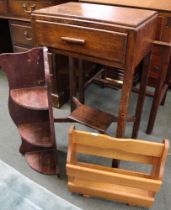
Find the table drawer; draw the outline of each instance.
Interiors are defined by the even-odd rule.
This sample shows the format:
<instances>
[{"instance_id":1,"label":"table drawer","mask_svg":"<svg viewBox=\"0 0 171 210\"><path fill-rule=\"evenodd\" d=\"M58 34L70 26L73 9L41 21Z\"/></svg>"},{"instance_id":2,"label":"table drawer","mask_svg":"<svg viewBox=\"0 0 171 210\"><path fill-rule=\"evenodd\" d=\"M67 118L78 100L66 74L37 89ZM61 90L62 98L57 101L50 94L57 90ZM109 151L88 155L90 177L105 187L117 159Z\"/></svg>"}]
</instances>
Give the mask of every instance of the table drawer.
<instances>
[{"instance_id":1,"label":"table drawer","mask_svg":"<svg viewBox=\"0 0 171 210\"><path fill-rule=\"evenodd\" d=\"M40 20L34 25L36 40L40 45L46 45L46 46L74 53L80 55L86 56L93 57L100 60L103 59L107 60L111 62L117 62L120 64L125 64L125 57L127 41L127 34L110 31L99 29L95 29L77 26L61 24L52 23Z\"/></svg>"},{"instance_id":2,"label":"table drawer","mask_svg":"<svg viewBox=\"0 0 171 210\"><path fill-rule=\"evenodd\" d=\"M19 44L27 46L32 46L33 42L32 44L32 29L30 23L21 22L17 21L10 21L10 26L11 34L13 45L15 44Z\"/></svg>"},{"instance_id":3,"label":"table drawer","mask_svg":"<svg viewBox=\"0 0 171 210\"><path fill-rule=\"evenodd\" d=\"M24 0L26 1L18 0L9 0L8 3L8 9L9 13L14 15L15 16L23 17L27 18L31 18L30 17L31 12L35 10L36 9L38 9L51 6L56 4L54 0L50 1L45 0L39 1L28 1Z\"/></svg>"},{"instance_id":4,"label":"table drawer","mask_svg":"<svg viewBox=\"0 0 171 210\"><path fill-rule=\"evenodd\" d=\"M7 1L5 0L0 0L0 14L8 13L7 12Z\"/></svg>"}]
</instances>

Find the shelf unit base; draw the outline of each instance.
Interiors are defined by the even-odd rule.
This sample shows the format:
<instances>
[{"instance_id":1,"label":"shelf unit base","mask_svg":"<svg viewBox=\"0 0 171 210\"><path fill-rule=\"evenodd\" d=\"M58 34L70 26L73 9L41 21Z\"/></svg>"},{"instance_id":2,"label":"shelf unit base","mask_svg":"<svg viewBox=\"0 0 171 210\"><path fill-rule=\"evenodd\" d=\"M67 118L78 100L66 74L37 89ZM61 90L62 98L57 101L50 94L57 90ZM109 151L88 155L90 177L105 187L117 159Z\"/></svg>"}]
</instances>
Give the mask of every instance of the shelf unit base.
<instances>
[{"instance_id":1,"label":"shelf unit base","mask_svg":"<svg viewBox=\"0 0 171 210\"><path fill-rule=\"evenodd\" d=\"M38 151L26 153L25 156L27 162L30 167L36 171L37 171L43 174L52 175L59 175L60 172L57 163L57 151L52 149L50 150Z\"/></svg>"}]
</instances>

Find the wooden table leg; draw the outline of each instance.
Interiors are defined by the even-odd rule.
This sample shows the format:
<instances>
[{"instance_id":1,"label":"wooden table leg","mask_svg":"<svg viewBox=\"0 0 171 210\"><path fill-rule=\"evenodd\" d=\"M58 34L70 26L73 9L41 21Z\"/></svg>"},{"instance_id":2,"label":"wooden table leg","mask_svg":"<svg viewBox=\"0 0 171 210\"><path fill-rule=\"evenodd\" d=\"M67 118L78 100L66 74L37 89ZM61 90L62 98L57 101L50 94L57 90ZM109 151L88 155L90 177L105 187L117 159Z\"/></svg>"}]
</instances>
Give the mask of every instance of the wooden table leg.
<instances>
[{"instance_id":1,"label":"wooden table leg","mask_svg":"<svg viewBox=\"0 0 171 210\"><path fill-rule=\"evenodd\" d=\"M121 93L121 97L119 107L118 123L117 124L116 137L120 138L124 136L124 134L127 118L129 101L131 93L133 79L134 69L133 67L128 69L124 72L123 84Z\"/></svg>"},{"instance_id":2,"label":"wooden table leg","mask_svg":"<svg viewBox=\"0 0 171 210\"><path fill-rule=\"evenodd\" d=\"M84 78L84 74L83 61L84 60L80 59L77 61L79 62L78 75L78 82L79 96L79 100L83 105L85 101L84 86L84 81L85 83Z\"/></svg>"},{"instance_id":3,"label":"wooden table leg","mask_svg":"<svg viewBox=\"0 0 171 210\"><path fill-rule=\"evenodd\" d=\"M167 95L167 92L169 88L171 79L171 58L170 56L169 66L168 67L166 79L165 83L166 83L167 88L161 102L161 105L164 105L165 104L165 100Z\"/></svg>"},{"instance_id":4,"label":"wooden table leg","mask_svg":"<svg viewBox=\"0 0 171 210\"><path fill-rule=\"evenodd\" d=\"M131 93L133 78L134 73L134 69L132 65L131 66L131 67L126 70L125 70L124 74L123 83L121 94L121 97L119 107L119 112L117 125L116 136L118 138L120 138L124 136L124 133L127 119L128 107L130 97ZM115 159L113 159L112 163L112 167L118 168L119 166L120 161Z\"/></svg>"},{"instance_id":5,"label":"wooden table leg","mask_svg":"<svg viewBox=\"0 0 171 210\"><path fill-rule=\"evenodd\" d=\"M137 138L138 132L140 125L141 118L143 109L144 102L146 94L146 89L148 80L149 70L149 66L150 62L151 54L149 54L144 58L143 63L142 74L141 79L139 91L138 96L137 107L136 105L135 119L134 126L133 124L132 138Z\"/></svg>"},{"instance_id":6,"label":"wooden table leg","mask_svg":"<svg viewBox=\"0 0 171 210\"><path fill-rule=\"evenodd\" d=\"M76 77L74 69L74 57L73 59L70 55L69 58L69 77L70 93L70 100L71 112L74 110L75 106L72 100L72 97L76 96Z\"/></svg>"},{"instance_id":7,"label":"wooden table leg","mask_svg":"<svg viewBox=\"0 0 171 210\"><path fill-rule=\"evenodd\" d=\"M171 64L170 57L171 49L170 51L170 46L168 46L162 45L164 46L160 46L160 50L161 54L162 63L160 67L160 73L157 82L154 94L152 105L148 122L148 124L146 132L147 134L151 134L154 126L155 121L157 114L158 109L162 101L162 103L164 103L166 96L170 80L170 74L171 76L170 70Z\"/></svg>"}]
</instances>

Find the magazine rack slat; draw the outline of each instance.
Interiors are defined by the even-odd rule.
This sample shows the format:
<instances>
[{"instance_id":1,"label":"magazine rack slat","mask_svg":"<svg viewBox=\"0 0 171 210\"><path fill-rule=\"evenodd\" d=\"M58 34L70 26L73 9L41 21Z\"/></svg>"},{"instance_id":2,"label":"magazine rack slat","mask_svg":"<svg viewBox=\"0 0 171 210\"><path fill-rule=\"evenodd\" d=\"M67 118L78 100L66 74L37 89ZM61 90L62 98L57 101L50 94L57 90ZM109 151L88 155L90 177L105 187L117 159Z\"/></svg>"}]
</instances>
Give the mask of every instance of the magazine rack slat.
<instances>
[{"instance_id":1,"label":"magazine rack slat","mask_svg":"<svg viewBox=\"0 0 171 210\"><path fill-rule=\"evenodd\" d=\"M75 130L72 126L69 136L69 144L67 160L68 187L70 191L80 193L87 196L94 196L108 199L121 202L127 203L131 205L138 205L146 207L151 207L155 199L155 195L160 189L164 172L164 168L169 146L168 140L165 140L161 143L150 142L141 140L125 139L119 139L100 134ZM85 154L102 157L113 158L121 160L150 164L152 167L151 171L147 173L143 172L127 170L126 169L112 168L91 163L81 162L77 159L78 154Z\"/></svg>"}]
</instances>

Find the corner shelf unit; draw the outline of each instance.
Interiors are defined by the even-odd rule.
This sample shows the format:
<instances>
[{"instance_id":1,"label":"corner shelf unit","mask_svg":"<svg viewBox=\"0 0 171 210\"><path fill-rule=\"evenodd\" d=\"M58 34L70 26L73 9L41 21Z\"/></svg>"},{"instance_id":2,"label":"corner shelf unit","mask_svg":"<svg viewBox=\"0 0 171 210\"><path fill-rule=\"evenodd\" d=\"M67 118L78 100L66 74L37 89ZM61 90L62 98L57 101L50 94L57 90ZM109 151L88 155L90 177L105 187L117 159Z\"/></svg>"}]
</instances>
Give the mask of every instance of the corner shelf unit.
<instances>
[{"instance_id":1,"label":"corner shelf unit","mask_svg":"<svg viewBox=\"0 0 171 210\"><path fill-rule=\"evenodd\" d=\"M18 129L22 142L20 149L20 151L25 157L28 164L35 170L41 173L46 174L59 174L59 170L57 156L57 152L55 134L53 117L52 104L50 93L50 88L51 84L50 80L48 60L47 49L45 48L38 47L23 53L12 53L4 54L0 55L0 66L5 72L8 78L9 84L9 112Z\"/></svg>"}]
</instances>

